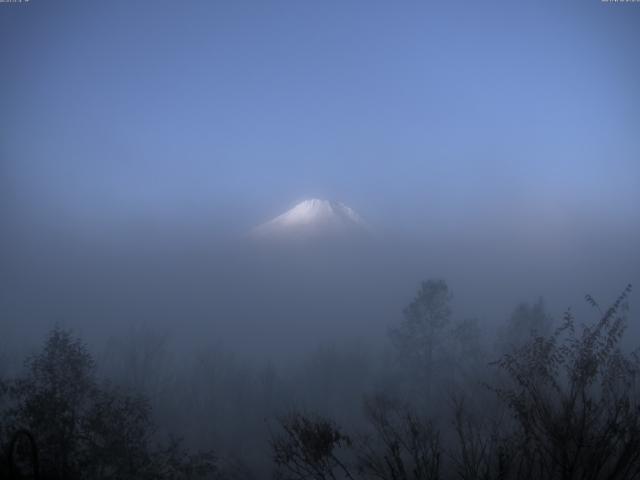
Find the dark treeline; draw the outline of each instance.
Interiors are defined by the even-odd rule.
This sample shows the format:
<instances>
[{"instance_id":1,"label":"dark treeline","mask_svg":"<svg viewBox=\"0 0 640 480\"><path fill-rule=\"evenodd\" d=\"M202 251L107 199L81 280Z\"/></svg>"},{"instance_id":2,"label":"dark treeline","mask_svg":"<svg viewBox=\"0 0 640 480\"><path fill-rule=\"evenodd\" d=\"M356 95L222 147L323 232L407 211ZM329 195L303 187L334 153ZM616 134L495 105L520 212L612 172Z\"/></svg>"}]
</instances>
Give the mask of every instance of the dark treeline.
<instances>
[{"instance_id":1,"label":"dark treeline","mask_svg":"<svg viewBox=\"0 0 640 480\"><path fill-rule=\"evenodd\" d=\"M636 382L640 367L640 357L622 345L628 314L629 285L609 307L588 296L594 319L576 319L569 310L557 321L549 315L542 300L518 306L493 336L474 319L456 317L451 308L451 292L443 280L424 281L399 322L390 325L385 349L354 343L319 348L294 364L254 366L218 349L200 350L186 360L183 353L172 352L165 336L145 332L110 342L96 354L70 330L53 328L38 351L27 358L21 371L0 367L0 477L56 479L172 479L184 478L379 479L383 480L426 479L631 479L640 477L640 397Z\"/></svg>"}]
</instances>

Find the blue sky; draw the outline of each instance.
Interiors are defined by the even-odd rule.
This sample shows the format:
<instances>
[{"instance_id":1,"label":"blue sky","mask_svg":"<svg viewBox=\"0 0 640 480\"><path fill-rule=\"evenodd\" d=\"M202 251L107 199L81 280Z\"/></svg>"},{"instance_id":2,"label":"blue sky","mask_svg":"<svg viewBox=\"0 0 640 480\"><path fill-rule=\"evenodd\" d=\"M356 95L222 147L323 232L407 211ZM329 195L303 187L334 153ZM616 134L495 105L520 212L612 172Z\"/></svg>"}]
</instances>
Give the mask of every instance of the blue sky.
<instances>
[{"instance_id":1,"label":"blue sky","mask_svg":"<svg viewBox=\"0 0 640 480\"><path fill-rule=\"evenodd\" d=\"M595 0L567 1L406 2L348 1L108 1L94 2L33 0L20 4L0 4L0 170L3 201L18 215L107 221L134 216L205 219L240 211L247 219L262 219L309 195L341 200L377 222L424 222L444 218L473 222L482 217L527 219L545 228L579 218L594 222L604 218L637 225L640 192L640 4L608 4Z\"/></svg>"}]
</instances>

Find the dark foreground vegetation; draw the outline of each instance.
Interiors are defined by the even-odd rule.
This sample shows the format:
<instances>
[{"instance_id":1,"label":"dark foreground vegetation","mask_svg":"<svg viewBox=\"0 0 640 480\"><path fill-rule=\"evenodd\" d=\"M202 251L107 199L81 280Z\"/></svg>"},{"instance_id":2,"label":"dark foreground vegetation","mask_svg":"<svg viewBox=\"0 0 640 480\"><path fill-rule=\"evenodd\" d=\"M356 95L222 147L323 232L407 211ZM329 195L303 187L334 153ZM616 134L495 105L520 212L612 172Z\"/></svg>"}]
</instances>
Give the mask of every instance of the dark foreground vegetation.
<instances>
[{"instance_id":1,"label":"dark foreground vegetation","mask_svg":"<svg viewBox=\"0 0 640 480\"><path fill-rule=\"evenodd\" d=\"M515 479L640 479L640 397L637 384L640 362L638 355L622 347L628 311L629 285L609 308L602 308L591 296L586 297L597 315L595 322L579 323L569 310L560 322L552 322L541 303L519 306L493 340L483 339L477 320L453 320L448 287L443 281L426 281L404 313L404 320L389 330L390 352L371 356L327 351L316 354L300 373L287 376L270 367L251 374L238 367L220 375L220 364L229 365L229 359L200 357L197 363L204 373L192 373L187 382L171 377L161 390L139 381L136 389L121 371L108 382L86 346L65 329L53 329L39 352L27 359L23 373L0 379L0 478L85 479L275 478L290 479L470 480ZM124 359L129 374L140 367L139 345ZM152 358L148 373L164 368L156 356ZM167 432L170 426L174 433L190 437L188 444Z\"/></svg>"}]
</instances>

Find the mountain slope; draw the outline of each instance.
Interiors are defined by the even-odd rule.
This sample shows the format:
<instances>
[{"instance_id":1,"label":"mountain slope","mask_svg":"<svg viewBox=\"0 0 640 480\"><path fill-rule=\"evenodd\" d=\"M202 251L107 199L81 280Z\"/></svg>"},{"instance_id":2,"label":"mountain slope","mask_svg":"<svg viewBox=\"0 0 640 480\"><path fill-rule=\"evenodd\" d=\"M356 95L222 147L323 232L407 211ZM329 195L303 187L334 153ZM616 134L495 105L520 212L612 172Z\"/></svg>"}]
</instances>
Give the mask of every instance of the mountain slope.
<instances>
[{"instance_id":1,"label":"mountain slope","mask_svg":"<svg viewBox=\"0 0 640 480\"><path fill-rule=\"evenodd\" d=\"M260 237L285 236L297 236L302 235L309 236L328 235L332 236L337 234L341 235L367 231L368 227L362 218L351 208L339 202L317 199L309 199L299 203L284 213L252 229L252 236Z\"/></svg>"}]
</instances>

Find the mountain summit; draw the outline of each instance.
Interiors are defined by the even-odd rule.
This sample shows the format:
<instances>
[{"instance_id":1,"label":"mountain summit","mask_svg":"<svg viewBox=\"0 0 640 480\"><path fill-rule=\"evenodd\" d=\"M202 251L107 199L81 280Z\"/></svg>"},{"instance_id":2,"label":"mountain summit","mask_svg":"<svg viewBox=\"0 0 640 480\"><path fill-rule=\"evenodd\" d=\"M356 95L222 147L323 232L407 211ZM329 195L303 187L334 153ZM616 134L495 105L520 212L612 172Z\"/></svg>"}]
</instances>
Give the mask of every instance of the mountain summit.
<instances>
[{"instance_id":1,"label":"mountain summit","mask_svg":"<svg viewBox=\"0 0 640 480\"><path fill-rule=\"evenodd\" d=\"M345 234L366 231L368 227L362 218L351 208L339 202L317 199L309 199L299 203L289 210L267 222L253 229L252 234L256 236L277 236L300 235L308 236Z\"/></svg>"}]
</instances>

